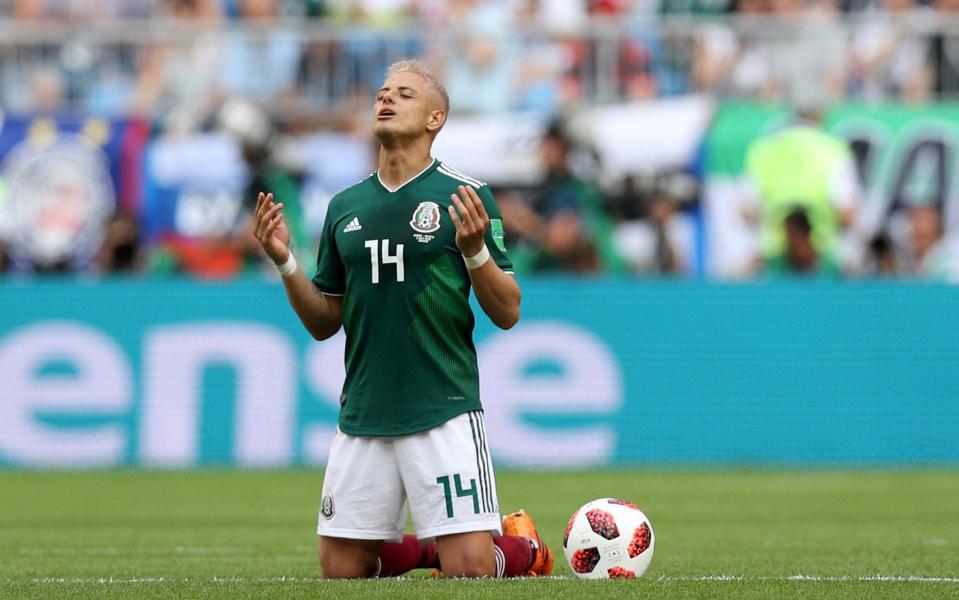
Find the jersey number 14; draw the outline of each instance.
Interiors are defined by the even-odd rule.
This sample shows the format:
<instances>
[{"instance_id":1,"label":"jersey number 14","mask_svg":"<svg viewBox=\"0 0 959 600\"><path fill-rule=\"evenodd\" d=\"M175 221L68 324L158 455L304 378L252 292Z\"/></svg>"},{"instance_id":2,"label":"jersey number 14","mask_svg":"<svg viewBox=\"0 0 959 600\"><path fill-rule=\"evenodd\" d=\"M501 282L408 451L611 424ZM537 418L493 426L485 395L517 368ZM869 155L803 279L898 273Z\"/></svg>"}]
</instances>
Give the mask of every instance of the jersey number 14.
<instances>
[{"instance_id":1,"label":"jersey number 14","mask_svg":"<svg viewBox=\"0 0 959 600\"><path fill-rule=\"evenodd\" d=\"M395 253L391 254L389 250L389 239L383 239L381 240L367 240L364 246L370 250L372 271L371 274L372 283L377 285L380 281L380 265L392 264L396 264L396 282L404 282L404 277L403 244L397 244L395 248Z\"/></svg>"}]
</instances>

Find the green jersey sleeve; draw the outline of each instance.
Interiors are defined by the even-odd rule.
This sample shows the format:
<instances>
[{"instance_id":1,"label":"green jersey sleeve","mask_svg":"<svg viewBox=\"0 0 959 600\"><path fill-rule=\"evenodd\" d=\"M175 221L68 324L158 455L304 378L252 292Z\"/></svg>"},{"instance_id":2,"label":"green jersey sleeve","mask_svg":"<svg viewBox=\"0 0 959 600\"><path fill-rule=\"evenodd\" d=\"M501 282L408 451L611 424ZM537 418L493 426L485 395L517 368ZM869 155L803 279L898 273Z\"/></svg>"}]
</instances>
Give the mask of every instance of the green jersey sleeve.
<instances>
[{"instance_id":1,"label":"green jersey sleeve","mask_svg":"<svg viewBox=\"0 0 959 600\"><path fill-rule=\"evenodd\" d=\"M476 190L490 219L490 225L486 234L486 244L495 263L505 272L511 273L515 270L507 253L504 241L504 231L502 217L488 184Z\"/></svg>"},{"instance_id":2,"label":"green jersey sleeve","mask_svg":"<svg viewBox=\"0 0 959 600\"><path fill-rule=\"evenodd\" d=\"M317 262L317 270L312 280L319 290L325 293L333 295L341 295L345 293L346 284L345 269L335 242L336 218L332 209L332 201L327 213L320 239Z\"/></svg>"}]
</instances>

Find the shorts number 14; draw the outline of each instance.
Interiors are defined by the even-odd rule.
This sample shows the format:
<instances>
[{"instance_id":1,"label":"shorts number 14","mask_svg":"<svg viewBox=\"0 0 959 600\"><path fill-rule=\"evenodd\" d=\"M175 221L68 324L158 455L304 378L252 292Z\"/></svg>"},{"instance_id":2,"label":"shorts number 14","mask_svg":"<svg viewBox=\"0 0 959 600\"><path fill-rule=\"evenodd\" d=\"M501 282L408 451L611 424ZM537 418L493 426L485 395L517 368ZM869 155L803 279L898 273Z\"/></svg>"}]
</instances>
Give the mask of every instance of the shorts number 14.
<instances>
[{"instance_id":1,"label":"shorts number 14","mask_svg":"<svg viewBox=\"0 0 959 600\"><path fill-rule=\"evenodd\" d=\"M474 514L479 514L479 503L477 491L476 479L469 479L470 487L463 489L461 477L458 473L453 476L453 481L455 489L456 497L460 498L467 497L472 497ZM449 475L436 478L437 484L441 484L444 489L446 509L448 518L453 518L453 501L452 492Z\"/></svg>"}]
</instances>

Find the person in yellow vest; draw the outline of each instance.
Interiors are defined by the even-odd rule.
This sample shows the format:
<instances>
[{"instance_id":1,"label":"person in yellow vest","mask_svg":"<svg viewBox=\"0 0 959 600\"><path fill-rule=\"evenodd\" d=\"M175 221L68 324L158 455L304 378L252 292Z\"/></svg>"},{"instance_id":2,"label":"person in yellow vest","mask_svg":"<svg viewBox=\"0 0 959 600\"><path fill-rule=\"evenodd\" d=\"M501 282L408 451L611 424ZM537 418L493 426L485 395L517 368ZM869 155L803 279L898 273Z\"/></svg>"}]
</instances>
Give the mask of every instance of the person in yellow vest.
<instances>
[{"instance_id":1,"label":"person in yellow vest","mask_svg":"<svg viewBox=\"0 0 959 600\"><path fill-rule=\"evenodd\" d=\"M813 113L806 113L801 119L754 141L747 150L745 166L749 211L759 223L759 252L758 265L784 253L786 246L784 219L797 208L805 210L812 228L812 242L819 255L841 259L839 250L841 233L851 226L856 216L861 194L852 152L845 140L822 129Z\"/></svg>"}]
</instances>

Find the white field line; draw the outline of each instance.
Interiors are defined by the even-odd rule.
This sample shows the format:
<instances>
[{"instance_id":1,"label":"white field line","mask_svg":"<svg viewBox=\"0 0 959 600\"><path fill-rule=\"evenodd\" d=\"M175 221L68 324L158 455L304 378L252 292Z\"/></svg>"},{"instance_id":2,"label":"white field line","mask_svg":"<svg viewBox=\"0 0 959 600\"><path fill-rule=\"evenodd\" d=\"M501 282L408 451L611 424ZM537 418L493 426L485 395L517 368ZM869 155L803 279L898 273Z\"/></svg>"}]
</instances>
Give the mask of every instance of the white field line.
<instances>
[{"instance_id":1,"label":"white field line","mask_svg":"<svg viewBox=\"0 0 959 600\"><path fill-rule=\"evenodd\" d=\"M781 577L767 576L708 575L691 577L679 576L660 576L654 579L660 581L755 581L821 582L906 582L929 583L959 583L959 577L902 576L887 576L883 575L863 576L831 576L797 575Z\"/></svg>"},{"instance_id":2,"label":"white field line","mask_svg":"<svg viewBox=\"0 0 959 600\"><path fill-rule=\"evenodd\" d=\"M108 555L132 554L141 555L145 554L154 555L177 554L204 555L234 554L246 550L253 552L255 548L244 548L232 546L174 546L172 547L158 547L132 550L113 547L65 547L61 548L39 547L22 547L17 550L21 555L39 556Z\"/></svg>"},{"instance_id":3,"label":"white field line","mask_svg":"<svg viewBox=\"0 0 959 600\"><path fill-rule=\"evenodd\" d=\"M748 576L723 574L702 576L661 576L649 579L660 582L746 582L769 581L792 582L871 582L959 584L959 577L909 576L889 576L883 575L861 576L829 576L797 575L780 577L768 576ZM224 577L134 577L130 578L110 577L56 577L34 578L29 581L35 584L121 584L204 583L317 583L324 580L320 577L284 576L262 577L228 576ZM553 576L546 579L572 580L572 577ZM12 578L2 578L0 582L14 583L19 580Z\"/></svg>"}]
</instances>

